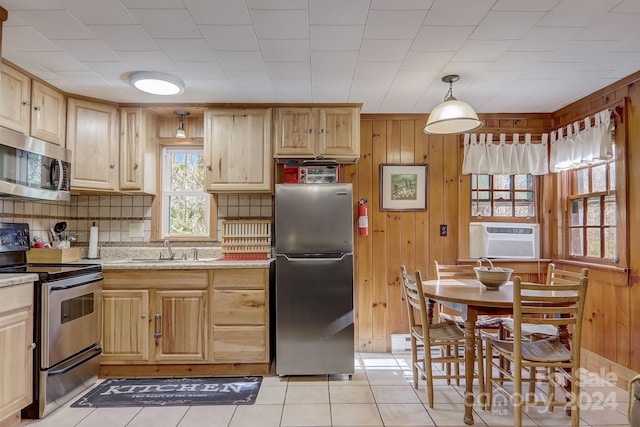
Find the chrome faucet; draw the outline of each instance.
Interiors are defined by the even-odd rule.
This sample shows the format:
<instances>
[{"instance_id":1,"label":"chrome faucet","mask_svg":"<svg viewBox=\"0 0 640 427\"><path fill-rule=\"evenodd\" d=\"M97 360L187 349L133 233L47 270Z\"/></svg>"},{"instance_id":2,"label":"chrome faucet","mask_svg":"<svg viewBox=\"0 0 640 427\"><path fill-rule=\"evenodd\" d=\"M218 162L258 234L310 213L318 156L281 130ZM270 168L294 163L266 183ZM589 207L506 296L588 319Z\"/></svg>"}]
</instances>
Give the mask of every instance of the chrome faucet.
<instances>
[{"instance_id":1,"label":"chrome faucet","mask_svg":"<svg viewBox=\"0 0 640 427\"><path fill-rule=\"evenodd\" d=\"M167 248L168 250L169 256L168 260L173 260L175 256L174 255L171 245L170 241L169 240L165 240L163 246Z\"/></svg>"}]
</instances>

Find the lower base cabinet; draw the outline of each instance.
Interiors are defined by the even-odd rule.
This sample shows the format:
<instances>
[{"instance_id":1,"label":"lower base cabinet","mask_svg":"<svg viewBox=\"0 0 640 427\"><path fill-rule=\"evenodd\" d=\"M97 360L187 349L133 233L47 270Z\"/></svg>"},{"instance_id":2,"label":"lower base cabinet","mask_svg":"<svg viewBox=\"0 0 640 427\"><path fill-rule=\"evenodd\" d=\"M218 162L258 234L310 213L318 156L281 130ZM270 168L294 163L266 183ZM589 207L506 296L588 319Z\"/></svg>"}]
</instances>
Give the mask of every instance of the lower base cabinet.
<instances>
[{"instance_id":1,"label":"lower base cabinet","mask_svg":"<svg viewBox=\"0 0 640 427\"><path fill-rule=\"evenodd\" d=\"M103 296L103 365L159 365L230 364L269 364L268 287L268 268L253 269L171 270L105 270Z\"/></svg>"},{"instance_id":2,"label":"lower base cabinet","mask_svg":"<svg viewBox=\"0 0 640 427\"><path fill-rule=\"evenodd\" d=\"M20 410L32 403L33 339L33 282L0 288L0 426L20 425Z\"/></svg>"}]
</instances>

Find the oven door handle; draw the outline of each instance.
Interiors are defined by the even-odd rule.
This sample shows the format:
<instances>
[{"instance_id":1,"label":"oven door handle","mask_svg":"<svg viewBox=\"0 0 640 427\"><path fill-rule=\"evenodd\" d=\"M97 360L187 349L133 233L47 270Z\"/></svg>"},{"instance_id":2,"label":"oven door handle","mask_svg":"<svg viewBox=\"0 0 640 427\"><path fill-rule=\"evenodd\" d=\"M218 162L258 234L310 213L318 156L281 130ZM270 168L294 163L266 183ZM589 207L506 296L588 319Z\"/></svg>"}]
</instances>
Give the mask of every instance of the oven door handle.
<instances>
[{"instance_id":1,"label":"oven door handle","mask_svg":"<svg viewBox=\"0 0 640 427\"><path fill-rule=\"evenodd\" d=\"M63 374L72 370L82 364L102 354L102 347L98 347L93 349L91 354L78 360L74 359L65 363L61 368L49 371L49 376L59 375ZM70 362L74 362L68 365L65 364Z\"/></svg>"},{"instance_id":2,"label":"oven door handle","mask_svg":"<svg viewBox=\"0 0 640 427\"><path fill-rule=\"evenodd\" d=\"M80 286L85 286L103 280L102 273L98 273L93 279L87 280L87 276L80 276L68 279L57 281L55 285L51 286L51 291L56 291L65 290L73 288Z\"/></svg>"}]
</instances>

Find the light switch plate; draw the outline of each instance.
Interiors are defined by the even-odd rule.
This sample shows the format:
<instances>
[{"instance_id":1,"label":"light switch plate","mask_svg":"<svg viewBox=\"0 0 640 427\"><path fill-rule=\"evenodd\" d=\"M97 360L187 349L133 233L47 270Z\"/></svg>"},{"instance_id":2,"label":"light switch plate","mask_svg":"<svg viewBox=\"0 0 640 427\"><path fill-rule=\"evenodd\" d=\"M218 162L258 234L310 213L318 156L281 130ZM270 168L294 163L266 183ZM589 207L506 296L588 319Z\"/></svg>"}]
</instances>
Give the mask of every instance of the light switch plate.
<instances>
[{"instance_id":1,"label":"light switch plate","mask_svg":"<svg viewBox=\"0 0 640 427\"><path fill-rule=\"evenodd\" d=\"M129 225L129 237L132 238L143 238L144 236L144 226L143 222L130 222Z\"/></svg>"}]
</instances>

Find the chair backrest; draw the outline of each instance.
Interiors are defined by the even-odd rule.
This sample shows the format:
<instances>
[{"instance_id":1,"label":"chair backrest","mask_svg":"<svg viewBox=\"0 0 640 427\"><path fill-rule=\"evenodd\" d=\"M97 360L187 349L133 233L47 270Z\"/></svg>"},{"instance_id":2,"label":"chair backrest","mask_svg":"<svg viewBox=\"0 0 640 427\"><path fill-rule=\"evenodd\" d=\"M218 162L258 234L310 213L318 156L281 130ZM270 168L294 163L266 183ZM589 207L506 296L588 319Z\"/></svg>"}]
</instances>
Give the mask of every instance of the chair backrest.
<instances>
[{"instance_id":1,"label":"chair backrest","mask_svg":"<svg viewBox=\"0 0 640 427\"><path fill-rule=\"evenodd\" d=\"M528 324L567 325L574 328L572 340L572 348L578 352L581 340L581 329L588 278L582 275L577 281L566 281L566 283L539 284L522 282L520 276L515 276L513 280L513 294L514 342L520 343L522 339L522 324ZM513 353L520 352L520 346L516 345ZM518 353L513 357L520 357Z\"/></svg>"},{"instance_id":2,"label":"chair backrest","mask_svg":"<svg viewBox=\"0 0 640 427\"><path fill-rule=\"evenodd\" d=\"M588 268L582 268L580 272L569 271L556 268L554 264L550 263L548 267L546 283L549 284L568 284L575 283L579 281L581 277L588 277Z\"/></svg>"},{"instance_id":3,"label":"chair backrest","mask_svg":"<svg viewBox=\"0 0 640 427\"><path fill-rule=\"evenodd\" d=\"M436 280L449 279L475 279L476 275L473 268L482 264L478 260L476 264L458 265L449 265L439 264L437 260L434 260L435 269L436 275Z\"/></svg>"},{"instance_id":4,"label":"chair backrest","mask_svg":"<svg viewBox=\"0 0 640 427\"><path fill-rule=\"evenodd\" d=\"M429 337L426 300L422 291L422 278L419 270L412 274L408 274L404 264L401 267L401 277L405 299L407 304L407 308L410 325L412 329L416 326L422 326L425 341L428 341Z\"/></svg>"}]
</instances>

